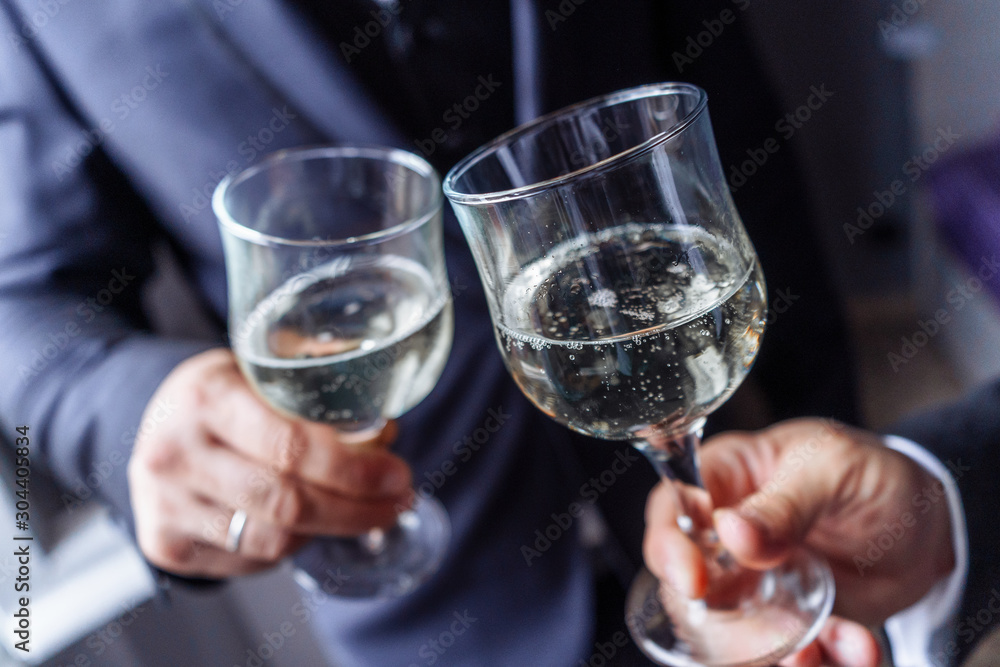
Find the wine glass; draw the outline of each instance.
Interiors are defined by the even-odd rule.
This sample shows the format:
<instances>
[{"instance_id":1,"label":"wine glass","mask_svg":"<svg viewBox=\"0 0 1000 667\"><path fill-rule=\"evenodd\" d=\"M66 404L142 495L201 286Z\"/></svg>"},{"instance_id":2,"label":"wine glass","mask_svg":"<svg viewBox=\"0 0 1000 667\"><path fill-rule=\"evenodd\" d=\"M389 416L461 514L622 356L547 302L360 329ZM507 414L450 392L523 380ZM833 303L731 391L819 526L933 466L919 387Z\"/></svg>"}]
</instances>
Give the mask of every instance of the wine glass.
<instances>
[{"instance_id":1,"label":"wine glass","mask_svg":"<svg viewBox=\"0 0 1000 667\"><path fill-rule=\"evenodd\" d=\"M342 432L344 440L364 438L421 401L434 387L446 362L453 336L453 310L443 251L440 180L431 165L415 155L396 149L340 146L304 148L277 152L253 167L221 181L212 199L220 223L228 280L230 341L243 373L256 392L275 409L291 417L330 424ZM437 499L418 499L412 508L399 514L396 526L386 531L376 529L359 538L321 538L322 549L308 549L297 557L297 580L313 588L325 566L338 568L337 595L352 597L398 596L408 593L437 569L449 541L450 522Z\"/></svg>"},{"instance_id":2,"label":"wine glass","mask_svg":"<svg viewBox=\"0 0 1000 667\"><path fill-rule=\"evenodd\" d=\"M626 621L636 643L652 659L663 665L768 665L804 646L817 635L833 604L833 580L826 563L802 550L785 564L768 572L745 571L721 547L712 525L711 501L701 482L696 451L706 417L732 394L753 365L764 329L766 301L763 273L726 185L716 149L703 89L669 82L627 90L568 107L509 132L466 157L445 176L444 188L470 245L485 289L501 353L518 386L541 411L575 431L599 438L630 441L674 487L683 510L677 524L702 549L709 567L709 594L698 600L687 600L643 570L628 593Z\"/></svg>"}]
</instances>

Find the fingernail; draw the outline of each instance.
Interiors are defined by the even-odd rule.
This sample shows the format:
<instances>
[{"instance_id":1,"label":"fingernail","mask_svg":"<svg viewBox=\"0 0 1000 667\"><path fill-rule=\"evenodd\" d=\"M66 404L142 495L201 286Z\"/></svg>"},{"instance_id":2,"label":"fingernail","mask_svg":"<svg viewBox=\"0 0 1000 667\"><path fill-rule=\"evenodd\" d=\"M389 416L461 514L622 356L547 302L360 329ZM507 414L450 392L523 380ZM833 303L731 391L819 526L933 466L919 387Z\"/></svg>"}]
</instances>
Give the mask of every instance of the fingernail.
<instances>
[{"instance_id":1,"label":"fingernail","mask_svg":"<svg viewBox=\"0 0 1000 667\"><path fill-rule=\"evenodd\" d=\"M678 575L671 570L671 565L668 563L664 568L666 582L668 587L674 592L687 596L687 594L683 587L683 584Z\"/></svg>"},{"instance_id":2,"label":"fingernail","mask_svg":"<svg viewBox=\"0 0 1000 667\"><path fill-rule=\"evenodd\" d=\"M862 667L865 663L863 661L864 657L859 646L855 640L840 638L835 643L835 649L838 657L844 664Z\"/></svg>"},{"instance_id":3,"label":"fingernail","mask_svg":"<svg viewBox=\"0 0 1000 667\"><path fill-rule=\"evenodd\" d=\"M663 568L664 576L668 587L678 594L689 599L692 594L692 587L690 577L679 571L678 567L672 560L668 559Z\"/></svg>"},{"instance_id":4,"label":"fingernail","mask_svg":"<svg viewBox=\"0 0 1000 667\"><path fill-rule=\"evenodd\" d=\"M865 667L872 661L871 650L872 639L868 631L861 627L848 622L840 622L837 627L834 642L834 649L839 660L846 667Z\"/></svg>"},{"instance_id":5,"label":"fingernail","mask_svg":"<svg viewBox=\"0 0 1000 667\"><path fill-rule=\"evenodd\" d=\"M732 524L738 521L734 512L725 508L718 508L713 511L712 516L714 525L716 529L725 522Z\"/></svg>"}]
</instances>

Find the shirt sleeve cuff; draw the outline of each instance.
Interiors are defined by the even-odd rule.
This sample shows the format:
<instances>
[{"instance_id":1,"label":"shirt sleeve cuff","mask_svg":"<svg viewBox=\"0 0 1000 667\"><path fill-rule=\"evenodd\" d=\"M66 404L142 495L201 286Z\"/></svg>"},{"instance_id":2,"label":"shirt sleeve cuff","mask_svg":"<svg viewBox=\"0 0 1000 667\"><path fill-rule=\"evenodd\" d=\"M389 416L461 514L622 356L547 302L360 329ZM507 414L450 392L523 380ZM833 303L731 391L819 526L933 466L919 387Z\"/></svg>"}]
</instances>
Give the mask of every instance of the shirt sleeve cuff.
<instances>
[{"instance_id":1,"label":"shirt sleeve cuff","mask_svg":"<svg viewBox=\"0 0 1000 667\"><path fill-rule=\"evenodd\" d=\"M934 476L943 484L951 518L952 536L956 565L951 574L936 583L920 601L890 617L885 623L885 630L892 649L894 664L898 667L937 667L938 663L932 660L931 653L932 641L936 634L947 628L954 619L958 611L965 586L968 569L968 539L961 497L956 483L944 465L928 451L909 440L896 436L885 436L884 441L886 446L909 457Z\"/></svg>"}]
</instances>

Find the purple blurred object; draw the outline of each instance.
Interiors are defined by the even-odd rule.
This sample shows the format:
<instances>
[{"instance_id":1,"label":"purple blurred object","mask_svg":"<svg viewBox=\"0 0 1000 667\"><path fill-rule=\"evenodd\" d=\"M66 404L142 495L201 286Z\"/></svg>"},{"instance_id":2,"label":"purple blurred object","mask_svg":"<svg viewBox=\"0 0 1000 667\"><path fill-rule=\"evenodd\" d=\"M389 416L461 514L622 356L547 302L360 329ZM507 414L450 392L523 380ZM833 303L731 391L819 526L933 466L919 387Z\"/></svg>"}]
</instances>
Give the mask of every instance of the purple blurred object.
<instances>
[{"instance_id":1,"label":"purple blurred object","mask_svg":"<svg viewBox=\"0 0 1000 667\"><path fill-rule=\"evenodd\" d=\"M947 244L962 260L970 272L980 278L996 300L1000 303L1000 271L997 267L1000 256L1000 135L987 143L971 148L941 160L930 169L927 176L938 231Z\"/></svg>"}]
</instances>

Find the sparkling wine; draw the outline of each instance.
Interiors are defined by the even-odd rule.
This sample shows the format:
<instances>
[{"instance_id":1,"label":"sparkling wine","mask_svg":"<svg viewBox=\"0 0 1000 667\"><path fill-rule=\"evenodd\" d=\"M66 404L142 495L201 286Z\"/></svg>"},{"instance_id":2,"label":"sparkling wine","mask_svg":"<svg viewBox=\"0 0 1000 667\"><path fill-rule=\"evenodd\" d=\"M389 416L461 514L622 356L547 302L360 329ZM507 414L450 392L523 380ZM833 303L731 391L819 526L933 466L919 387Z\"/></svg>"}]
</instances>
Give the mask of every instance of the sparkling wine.
<instances>
[{"instance_id":1,"label":"sparkling wine","mask_svg":"<svg viewBox=\"0 0 1000 667\"><path fill-rule=\"evenodd\" d=\"M666 433L682 432L718 407L737 387L752 365L764 329L765 293L760 264L747 265L733 246L698 227L631 223L563 243L529 266L507 286L501 300L502 322L496 332L512 375L526 395L543 411L574 430L603 439L630 439L654 426Z\"/></svg>"},{"instance_id":2,"label":"sparkling wine","mask_svg":"<svg viewBox=\"0 0 1000 667\"><path fill-rule=\"evenodd\" d=\"M255 389L273 406L294 416L354 429L367 428L404 413L431 392L446 361L453 334L453 312L450 294L439 287L425 268L413 260L391 255L340 258L293 278L266 297L236 330L234 345L238 359Z\"/></svg>"}]
</instances>

